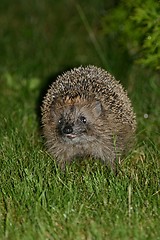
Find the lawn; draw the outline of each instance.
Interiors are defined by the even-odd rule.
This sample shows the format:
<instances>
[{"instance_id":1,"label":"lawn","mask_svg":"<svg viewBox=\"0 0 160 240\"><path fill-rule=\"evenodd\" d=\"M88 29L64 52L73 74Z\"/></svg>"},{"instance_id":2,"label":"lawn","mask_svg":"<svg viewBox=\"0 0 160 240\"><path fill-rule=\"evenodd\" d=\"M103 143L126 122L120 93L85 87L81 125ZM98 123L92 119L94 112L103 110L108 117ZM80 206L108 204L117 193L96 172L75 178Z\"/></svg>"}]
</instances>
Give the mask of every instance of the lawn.
<instances>
[{"instance_id":1,"label":"lawn","mask_svg":"<svg viewBox=\"0 0 160 240\"><path fill-rule=\"evenodd\" d=\"M129 62L127 57L122 59L120 54L105 38L100 30L100 18L104 13L104 8L108 7L105 1L81 1L80 6L72 1L59 1L55 3L48 0L32 1L17 0L9 1L2 0L0 4L0 104L0 196L0 239L17 240L44 239L93 240L120 240L137 239L160 240L160 129L160 82L158 76L138 66L133 65ZM133 149L122 162L117 177L98 162L94 163L87 159L79 165L75 163L67 169L65 173L59 170L53 160L46 152L41 134L40 113L40 104L46 88L51 82L51 77L71 67L92 64L103 67L116 76L126 88L131 99L137 116L138 127L136 136L137 141Z\"/></svg>"}]
</instances>

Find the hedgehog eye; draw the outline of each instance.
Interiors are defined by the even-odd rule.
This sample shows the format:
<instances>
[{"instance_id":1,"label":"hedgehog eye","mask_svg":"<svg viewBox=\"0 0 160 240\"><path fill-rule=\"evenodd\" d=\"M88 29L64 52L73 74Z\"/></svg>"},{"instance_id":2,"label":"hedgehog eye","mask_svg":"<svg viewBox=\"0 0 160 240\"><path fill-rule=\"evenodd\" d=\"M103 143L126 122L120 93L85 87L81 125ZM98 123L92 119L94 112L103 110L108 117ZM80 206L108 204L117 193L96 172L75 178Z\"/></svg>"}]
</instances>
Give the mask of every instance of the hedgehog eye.
<instances>
[{"instance_id":1,"label":"hedgehog eye","mask_svg":"<svg viewBox=\"0 0 160 240\"><path fill-rule=\"evenodd\" d=\"M87 121L87 120L84 116L80 116L80 121L84 123L84 125Z\"/></svg>"},{"instance_id":2,"label":"hedgehog eye","mask_svg":"<svg viewBox=\"0 0 160 240\"><path fill-rule=\"evenodd\" d=\"M63 120L62 116L58 121L58 124L62 124Z\"/></svg>"}]
</instances>

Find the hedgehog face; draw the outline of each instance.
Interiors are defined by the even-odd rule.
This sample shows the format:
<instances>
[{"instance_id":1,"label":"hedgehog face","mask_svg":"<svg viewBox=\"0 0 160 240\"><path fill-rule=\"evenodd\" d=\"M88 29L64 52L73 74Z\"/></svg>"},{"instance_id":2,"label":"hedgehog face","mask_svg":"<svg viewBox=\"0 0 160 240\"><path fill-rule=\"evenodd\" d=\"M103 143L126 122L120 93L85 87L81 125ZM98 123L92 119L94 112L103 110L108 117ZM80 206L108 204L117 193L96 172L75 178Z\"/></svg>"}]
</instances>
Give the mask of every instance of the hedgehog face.
<instances>
[{"instance_id":1,"label":"hedgehog face","mask_svg":"<svg viewBox=\"0 0 160 240\"><path fill-rule=\"evenodd\" d=\"M95 139L95 135L93 134L94 124L101 114L102 112L102 107L100 102L99 101L95 101L90 104L91 103L84 101L86 102L80 101L82 102L78 103L75 101L71 101L71 102L59 105L62 106L57 108L56 106L55 106L52 111L52 120L54 121L56 128L56 133L60 140L64 142L64 143L75 144L82 144L86 142L91 141Z\"/></svg>"}]
</instances>

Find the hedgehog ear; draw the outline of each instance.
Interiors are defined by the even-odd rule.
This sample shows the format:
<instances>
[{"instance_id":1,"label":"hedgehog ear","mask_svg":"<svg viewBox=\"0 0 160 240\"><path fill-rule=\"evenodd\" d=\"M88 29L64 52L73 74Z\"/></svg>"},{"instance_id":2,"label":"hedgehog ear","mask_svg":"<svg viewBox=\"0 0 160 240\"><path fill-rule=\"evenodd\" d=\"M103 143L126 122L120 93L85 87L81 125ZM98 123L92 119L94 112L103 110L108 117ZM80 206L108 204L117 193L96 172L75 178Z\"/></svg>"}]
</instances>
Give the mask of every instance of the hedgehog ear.
<instances>
[{"instance_id":1,"label":"hedgehog ear","mask_svg":"<svg viewBox=\"0 0 160 240\"><path fill-rule=\"evenodd\" d=\"M93 104L93 112L96 117L99 117L102 112L102 106L101 102L97 100L97 102L96 100Z\"/></svg>"}]
</instances>

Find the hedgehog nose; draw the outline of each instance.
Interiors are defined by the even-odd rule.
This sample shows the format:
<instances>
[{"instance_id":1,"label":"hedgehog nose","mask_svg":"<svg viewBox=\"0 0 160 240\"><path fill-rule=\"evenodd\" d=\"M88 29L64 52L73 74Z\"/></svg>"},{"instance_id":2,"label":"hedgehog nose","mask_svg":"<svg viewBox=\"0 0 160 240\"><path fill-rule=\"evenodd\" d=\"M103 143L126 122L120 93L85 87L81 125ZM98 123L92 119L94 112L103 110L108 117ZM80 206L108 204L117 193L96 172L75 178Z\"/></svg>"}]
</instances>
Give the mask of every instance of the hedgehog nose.
<instances>
[{"instance_id":1,"label":"hedgehog nose","mask_svg":"<svg viewBox=\"0 0 160 240\"><path fill-rule=\"evenodd\" d=\"M64 134L69 134L73 132L73 127L71 125L67 125L62 129L64 130L62 130Z\"/></svg>"}]
</instances>

